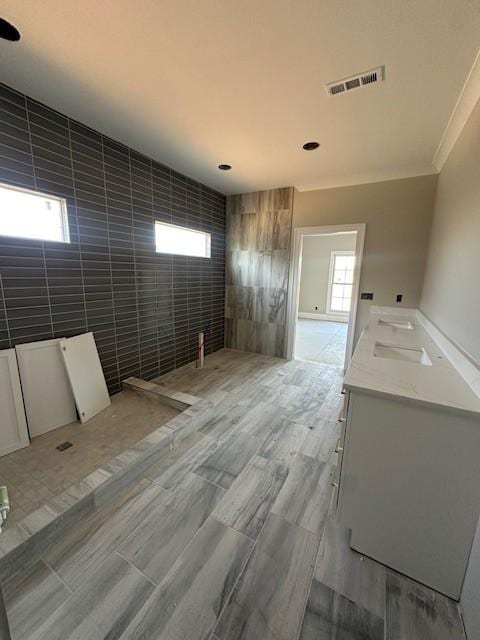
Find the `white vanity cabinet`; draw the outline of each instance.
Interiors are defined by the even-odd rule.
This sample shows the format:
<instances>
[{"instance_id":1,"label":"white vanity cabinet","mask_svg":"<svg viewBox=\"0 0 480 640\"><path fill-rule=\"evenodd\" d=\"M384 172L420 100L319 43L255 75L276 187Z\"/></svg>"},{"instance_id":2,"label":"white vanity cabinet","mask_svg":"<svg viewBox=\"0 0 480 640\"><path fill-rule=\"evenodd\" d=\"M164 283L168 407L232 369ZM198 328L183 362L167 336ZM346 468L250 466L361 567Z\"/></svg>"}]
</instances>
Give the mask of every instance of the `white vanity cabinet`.
<instances>
[{"instance_id":1,"label":"white vanity cabinet","mask_svg":"<svg viewBox=\"0 0 480 640\"><path fill-rule=\"evenodd\" d=\"M476 398L473 393L469 407L455 406L452 395L443 402L428 395L428 384L424 381L421 397L415 397L418 387L408 394L409 369L418 365L391 362L391 370L382 369L378 391L374 384L376 361L367 362L364 357L368 350L365 340L375 345L375 331L370 330L370 336L364 336L359 358L352 360L354 371L346 374L346 415L338 448L337 489L337 511L339 519L352 530L351 543L352 548L455 599L459 598L480 511L480 413L476 411ZM425 375L436 377L452 374L443 360L438 371L425 367ZM427 345L431 360L438 357L434 347ZM386 389L389 379L392 387L397 386L398 392ZM363 370L365 385L362 389L360 381ZM417 369L411 369L417 377L421 375ZM457 383L467 386L461 378Z\"/></svg>"}]
</instances>

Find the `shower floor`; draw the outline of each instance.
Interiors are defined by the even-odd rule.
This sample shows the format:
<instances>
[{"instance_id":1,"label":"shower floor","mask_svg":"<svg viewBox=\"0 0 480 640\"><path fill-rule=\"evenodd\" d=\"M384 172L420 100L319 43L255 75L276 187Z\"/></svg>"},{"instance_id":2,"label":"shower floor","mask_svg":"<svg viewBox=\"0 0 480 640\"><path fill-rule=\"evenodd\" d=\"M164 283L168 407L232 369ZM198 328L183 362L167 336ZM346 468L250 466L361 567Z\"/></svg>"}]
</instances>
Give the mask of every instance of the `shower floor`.
<instances>
[{"instance_id":1,"label":"shower floor","mask_svg":"<svg viewBox=\"0 0 480 640\"><path fill-rule=\"evenodd\" d=\"M0 458L0 484L8 487L11 506L7 527L17 522L94 471L98 468L142 439L181 412L156 399L133 391L126 390L112 396L112 405L84 424L76 422L54 430L33 439L30 446ZM68 441L74 445L60 452L55 447Z\"/></svg>"}]
</instances>

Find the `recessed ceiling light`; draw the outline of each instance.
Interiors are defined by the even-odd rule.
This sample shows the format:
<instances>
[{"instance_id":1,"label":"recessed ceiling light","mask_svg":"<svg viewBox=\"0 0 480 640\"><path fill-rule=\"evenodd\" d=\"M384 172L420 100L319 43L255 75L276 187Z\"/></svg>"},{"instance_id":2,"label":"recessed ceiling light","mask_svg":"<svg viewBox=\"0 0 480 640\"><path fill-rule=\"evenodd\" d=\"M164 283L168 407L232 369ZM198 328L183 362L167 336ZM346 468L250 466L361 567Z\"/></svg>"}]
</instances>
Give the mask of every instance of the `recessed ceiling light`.
<instances>
[{"instance_id":1,"label":"recessed ceiling light","mask_svg":"<svg viewBox=\"0 0 480 640\"><path fill-rule=\"evenodd\" d=\"M218 164L218 169L223 171L227 171L232 169L231 165L227 164L220 164L219 166Z\"/></svg>"},{"instance_id":2,"label":"recessed ceiling light","mask_svg":"<svg viewBox=\"0 0 480 640\"><path fill-rule=\"evenodd\" d=\"M308 151L317 149L320 145L318 142L314 141L310 141L303 144L303 149Z\"/></svg>"},{"instance_id":3,"label":"recessed ceiling light","mask_svg":"<svg viewBox=\"0 0 480 640\"><path fill-rule=\"evenodd\" d=\"M20 41L20 33L17 28L3 18L0 18L0 38L10 41Z\"/></svg>"}]
</instances>

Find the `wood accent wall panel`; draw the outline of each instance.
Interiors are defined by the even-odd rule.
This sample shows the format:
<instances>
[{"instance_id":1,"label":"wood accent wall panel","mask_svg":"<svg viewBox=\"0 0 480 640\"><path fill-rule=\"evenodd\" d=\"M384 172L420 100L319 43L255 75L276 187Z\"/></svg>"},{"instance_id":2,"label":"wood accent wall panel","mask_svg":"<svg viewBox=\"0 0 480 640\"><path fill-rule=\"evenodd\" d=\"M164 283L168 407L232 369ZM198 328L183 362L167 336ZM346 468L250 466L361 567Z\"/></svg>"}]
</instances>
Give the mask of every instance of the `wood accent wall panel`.
<instances>
[{"instance_id":1,"label":"wood accent wall panel","mask_svg":"<svg viewBox=\"0 0 480 640\"><path fill-rule=\"evenodd\" d=\"M226 347L281 357L285 355L287 297L293 206L293 187L276 189L227 197L226 278L226 291L225 312L226 320L225 333Z\"/></svg>"}]
</instances>

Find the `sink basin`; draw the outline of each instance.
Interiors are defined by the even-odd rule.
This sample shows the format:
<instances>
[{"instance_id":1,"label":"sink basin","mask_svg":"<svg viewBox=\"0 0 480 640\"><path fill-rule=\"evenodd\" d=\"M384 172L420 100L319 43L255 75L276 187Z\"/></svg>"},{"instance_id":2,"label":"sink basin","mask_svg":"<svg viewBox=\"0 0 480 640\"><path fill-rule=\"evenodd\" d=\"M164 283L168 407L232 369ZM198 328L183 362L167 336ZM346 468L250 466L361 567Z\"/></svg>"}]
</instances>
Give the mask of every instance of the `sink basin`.
<instances>
[{"instance_id":1,"label":"sink basin","mask_svg":"<svg viewBox=\"0 0 480 640\"><path fill-rule=\"evenodd\" d=\"M429 366L431 366L432 363L427 353L423 347L406 347L395 345L378 342L375 342L374 355L375 357L399 360Z\"/></svg>"},{"instance_id":2,"label":"sink basin","mask_svg":"<svg viewBox=\"0 0 480 640\"><path fill-rule=\"evenodd\" d=\"M411 322L409 321L393 321L379 320L378 324L380 325L378 326L386 326L399 329L403 329L412 330L413 326Z\"/></svg>"}]
</instances>

